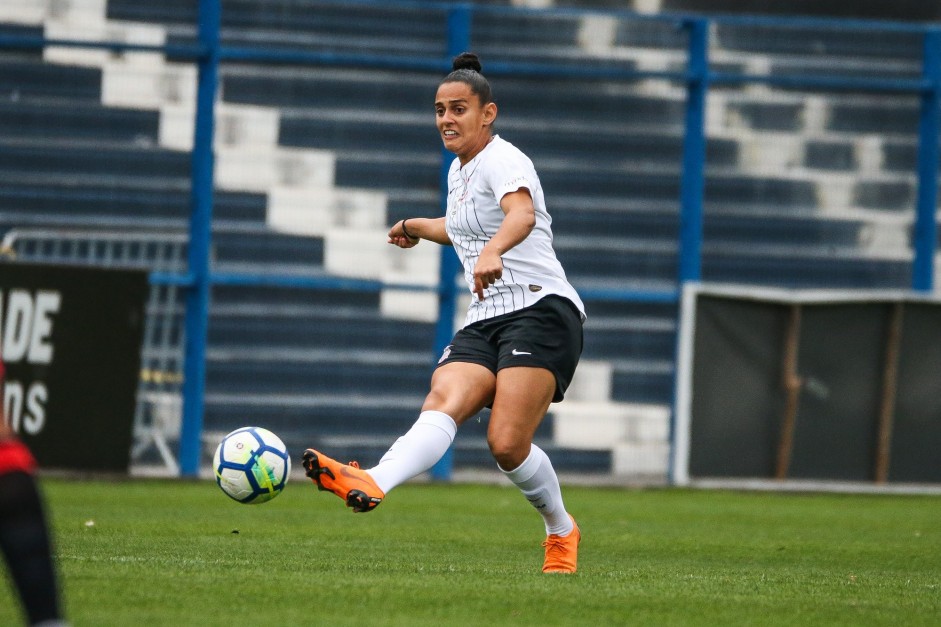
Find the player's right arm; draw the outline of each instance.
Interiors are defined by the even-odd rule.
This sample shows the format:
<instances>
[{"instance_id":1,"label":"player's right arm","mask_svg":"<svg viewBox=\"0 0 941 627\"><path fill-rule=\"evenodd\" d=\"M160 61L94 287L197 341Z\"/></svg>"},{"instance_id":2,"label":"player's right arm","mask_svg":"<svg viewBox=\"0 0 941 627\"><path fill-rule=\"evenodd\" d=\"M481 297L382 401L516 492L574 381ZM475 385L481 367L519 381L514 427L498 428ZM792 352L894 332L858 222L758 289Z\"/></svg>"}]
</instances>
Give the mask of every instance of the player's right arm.
<instances>
[{"instance_id":1,"label":"player's right arm","mask_svg":"<svg viewBox=\"0 0 941 627\"><path fill-rule=\"evenodd\" d=\"M410 218L397 222L390 230L388 234L388 243L404 248L410 248L418 244L422 238L443 245L450 245L451 241L446 231L444 216L437 218Z\"/></svg>"}]
</instances>

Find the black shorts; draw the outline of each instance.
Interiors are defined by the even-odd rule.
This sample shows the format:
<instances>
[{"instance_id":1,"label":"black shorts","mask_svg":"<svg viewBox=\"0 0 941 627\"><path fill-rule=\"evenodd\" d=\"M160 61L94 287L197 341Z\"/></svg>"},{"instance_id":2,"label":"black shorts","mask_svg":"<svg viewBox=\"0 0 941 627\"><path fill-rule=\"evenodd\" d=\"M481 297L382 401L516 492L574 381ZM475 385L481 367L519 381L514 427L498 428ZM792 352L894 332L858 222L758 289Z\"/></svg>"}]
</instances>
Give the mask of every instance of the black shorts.
<instances>
[{"instance_id":1,"label":"black shorts","mask_svg":"<svg viewBox=\"0 0 941 627\"><path fill-rule=\"evenodd\" d=\"M495 374L502 368L520 366L544 368L552 372L556 380L556 389L553 402L561 401L575 371L583 346L583 331L580 313L571 301L561 296L549 295L524 309L476 322L458 331L441 356L437 366L455 362L475 363L485 366Z\"/></svg>"}]
</instances>

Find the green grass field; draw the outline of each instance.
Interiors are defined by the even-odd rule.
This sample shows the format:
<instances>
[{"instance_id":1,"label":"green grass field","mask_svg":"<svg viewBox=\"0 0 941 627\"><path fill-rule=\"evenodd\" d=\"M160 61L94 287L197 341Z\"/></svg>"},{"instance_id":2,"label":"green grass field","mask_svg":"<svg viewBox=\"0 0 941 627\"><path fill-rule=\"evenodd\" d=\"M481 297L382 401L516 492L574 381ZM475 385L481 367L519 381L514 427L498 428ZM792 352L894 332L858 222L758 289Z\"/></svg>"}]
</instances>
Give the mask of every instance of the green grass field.
<instances>
[{"instance_id":1,"label":"green grass field","mask_svg":"<svg viewBox=\"0 0 941 627\"><path fill-rule=\"evenodd\" d=\"M542 521L514 488L488 485L409 484L398 488L375 513L353 515L335 497L295 480L281 497L260 506L237 505L207 481L147 481L95 482L44 479L43 487L52 517L68 617L76 626L139 625L596 625L941 625L941 498L934 496L772 494L662 489L642 490L566 487L566 500L584 532L578 574L548 576L541 574ZM16 625L20 614L7 580L0 588L0 625Z\"/></svg>"}]
</instances>

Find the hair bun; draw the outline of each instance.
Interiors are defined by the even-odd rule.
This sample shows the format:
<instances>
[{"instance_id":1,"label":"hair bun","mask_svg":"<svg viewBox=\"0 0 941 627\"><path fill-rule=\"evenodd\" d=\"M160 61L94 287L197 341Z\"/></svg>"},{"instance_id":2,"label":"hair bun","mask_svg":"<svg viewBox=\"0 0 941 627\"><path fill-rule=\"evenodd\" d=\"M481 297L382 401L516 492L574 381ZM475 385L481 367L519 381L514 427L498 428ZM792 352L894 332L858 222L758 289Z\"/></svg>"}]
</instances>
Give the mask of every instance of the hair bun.
<instances>
[{"instance_id":1,"label":"hair bun","mask_svg":"<svg viewBox=\"0 0 941 627\"><path fill-rule=\"evenodd\" d=\"M452 64L452 69L455 70L468 69L481 73L482 67L478 55L471 52L463 52L454 58Z\"/></svg>"}]
</instances>

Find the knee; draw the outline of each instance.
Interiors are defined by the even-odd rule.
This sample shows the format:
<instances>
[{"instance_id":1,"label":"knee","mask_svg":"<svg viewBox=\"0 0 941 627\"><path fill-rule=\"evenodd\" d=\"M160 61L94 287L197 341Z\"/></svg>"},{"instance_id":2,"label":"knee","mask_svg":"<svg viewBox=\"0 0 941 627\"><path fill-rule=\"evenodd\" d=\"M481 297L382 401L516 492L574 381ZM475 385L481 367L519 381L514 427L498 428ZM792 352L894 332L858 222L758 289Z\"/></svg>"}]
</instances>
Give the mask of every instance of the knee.
<instances>
[{"instance_id":1,"label":"knee","mask_svg":"<svg viewBox=\"0 0 941 627\"><path fill-rule=\"evenodd\" d=\"M490 435L488 438L488 444L492 455L500 468L506 471L512 470L520 466L527 457L529 453L530 443L519 440L513 438Z\"/></svg>"},{"instance_id":2,"label":"knee","mask_svg":"<svg viewBox=\"0 0 941 627\"><path fill-rule=\"evenodd\" d=\"M447 378L433 379L432 385L422 405L422 410L436 410L448 414L459 425L476 414L493 399L493 387L485 384L469 387L466 382L452 378Z\"/></svg>"},{"instance_id":3,"label":"knee","mask_svg":"<svg viewBox=\"0 0 941 627\"><path fill-rule=\"evenodd\" d=\"M446 391L439 386L433 386L428 393L423 404L422 409L433 409L440 410L449 409L448 404L449 396Z\"/></svg>"}]
</instances>

